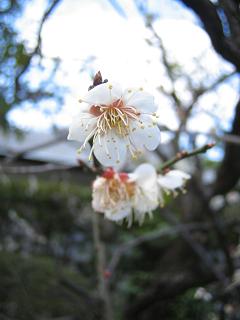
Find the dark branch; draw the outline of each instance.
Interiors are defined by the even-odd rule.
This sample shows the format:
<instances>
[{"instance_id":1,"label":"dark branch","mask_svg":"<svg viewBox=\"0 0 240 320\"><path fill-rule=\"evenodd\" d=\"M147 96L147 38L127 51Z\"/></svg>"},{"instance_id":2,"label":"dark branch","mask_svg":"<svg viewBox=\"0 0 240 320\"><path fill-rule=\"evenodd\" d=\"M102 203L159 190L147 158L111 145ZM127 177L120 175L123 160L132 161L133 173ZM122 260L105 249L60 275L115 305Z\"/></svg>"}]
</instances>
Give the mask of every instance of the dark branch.
<instances>
[{"instance_id":1,"label":"dark branch","mask_svg":"<svg viewBox=\"0 0 240 320\"><path fill-rule=\"evenodd\" d=\"M227 2L232 4L235 8L234 0L220 1L220 6L215 5L208 0L182 0L183 3L194 11L198 15L202 22L205 29L209 36L216 51L224 58L236 66L237 70L240 71L240 48L239 44L240 24L239 17L237 17L237 12L234 14L228 7ZM223 10L230 28L229 33L226 33L222 22L219 14L219 10ZM239 39L238 44L236 39Z\"/></svg>"},{"instance_id":2,"label":"dark branch","mask_svg":"<svg viewBox=\"0 0 240 320\"><path fill-rule=\"evenodd\" d=\"M225 194L235 186L239 179L240 175L240 146L236 144L227 144L225 147L225 153L224 158L220 167L218 171L216 182L214 186L213 194ZM236 136L240 136L240 99L236 107L235 115L232 126L231 134Z\"/></svg>"},{"instance_id":3,"label":"dark branch","mask_svg":"<svg viewBox=\"0 0 240 320\"><path fill-rule=\"evenodd\" d=\"M49 7L45 12L40 22L40 23L37 35L37 43L35 47L32 52L28 55L28 58L25 64L21 70L18 73L15 79L15 95L20 89L20 80L24 73L25 74L26 73L30 66L33 57L40 53L41 56L41 46L42 42L41 37L42 29L44 25L45 22L53 12L56 7L61 1L62 0L54 0Z\"/></svg>"}]
</instances>

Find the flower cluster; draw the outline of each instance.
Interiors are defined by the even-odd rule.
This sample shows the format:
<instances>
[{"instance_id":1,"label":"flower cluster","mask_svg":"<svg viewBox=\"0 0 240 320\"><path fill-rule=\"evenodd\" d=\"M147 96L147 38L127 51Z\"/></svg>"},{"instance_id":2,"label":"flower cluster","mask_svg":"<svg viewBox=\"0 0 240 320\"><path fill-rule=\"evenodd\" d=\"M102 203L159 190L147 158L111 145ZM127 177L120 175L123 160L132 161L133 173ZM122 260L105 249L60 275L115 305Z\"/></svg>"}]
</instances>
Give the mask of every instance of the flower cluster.
<instances>
[{"instance_id":1,"label":"flower cluster","mask_svg":"<svg viewBox=\"0 0 240 320\"><path fill-rule=\"evenodd\" d=\"M129 226L135 221L142 224L147 214L151 217L153 211L159 206L164 206L164 194L176 195L178 190L184 190L185 183L191 177L187 174L177 170L170 170L160 175L151 164L143 164L138 166L133 173L117 172L114 167L123 165L128 154L134 159L147 150L152 151L156 149L160 142L160 131L157 125L157 107L154 101L154 97L140 88L128 88L123 90L119 84L110 83L106 80L102 81L101 73L97 72L87 94L80 100L81 106L81 113L74 118L69 130L68 139L80 141L81 145L79 151L90 147L89 161L93 156L103 167L108 167L101 176L97 177L93 184L93 196L92 205L95 211L103 213L107 219L119 222L126 220Z\"/></svg>"},{"instance_id":2,"label":"flower cluster","mask_svg":"<svg viewBox=\"0 0 240 320\"><path fill-rule=\"evenodd\" d=\"M90 141L91 149L89 160L94 155L101 164L106 167L112 167L124 164L128 153L134 159L146 149L150 151L156 149L160 142L160 131L156 122L156 113L157 107L154 101L154 97L140 88L136 89L130 88L124 90L117 84L101 83L90 90L83 99L79 99L82 105L81 112L78 116L74 118L69 130L68 139L80 141L81 145L79 152L81 152L87 145Z\"/></svg>"},{"instance_id":3,"label":"flower cluster","mask_svg":"<svg viewBox=\"0 0 240 320\"><path fill-rule=\"evenodd\" d=\"M107 219L122 222L124 219L128 221L128 225L131 226L132 222L136 221L140 224L142 224L146 215L152 216L152 211L158 207L164 205L164 193L176 195L177 190L183 190L184 187L187 180L190 179L190 175L178 170L172 170L163 175L158 174L153 166L149 164L140 164L133 173L116 172L113 168L108 169L99 177L97 177L93 184L93 196L92 205L95 211L103 213Z\"/></svg>"}]
</instances>

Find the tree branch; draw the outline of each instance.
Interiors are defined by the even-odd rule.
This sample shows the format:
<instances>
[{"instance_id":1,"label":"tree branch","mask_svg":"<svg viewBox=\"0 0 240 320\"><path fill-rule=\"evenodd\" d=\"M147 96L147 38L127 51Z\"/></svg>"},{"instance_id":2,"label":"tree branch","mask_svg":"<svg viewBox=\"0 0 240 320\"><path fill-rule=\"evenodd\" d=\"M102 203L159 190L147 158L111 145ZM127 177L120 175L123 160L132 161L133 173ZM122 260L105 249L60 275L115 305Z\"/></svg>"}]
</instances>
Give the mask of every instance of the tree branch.
<instances>
[{"instance_id":1,"label":"tree branch","mask_svg":"<svg viewBox=\"0 0 240 320\"><path fill-rule=\"evenodd\" d=\"M217 178L213 188L213 194L225 194L234 187L239 179L240 175L240 146L232 143L225 146L225 152L223 160L218 170L217 174ZM235 114L230 135L240 139L240 126L239 122L240 116L240 100L239 100L235 110Z\"/></svg>"},{"instance_id":2,"label":"tree branch","mask_svg":"<svg viewBox=\"0 0 240 320\"><path fill-rule=\"evenodd\" d=\"M98 280L98 292L100 297L104 303L105 315L105 320L113 320L113 313L108 284L104 275L105 269L105 248L100 238L99 214L100 213L92 212L92 213L93 238L95 247L96 259L96 265Z\"/></svg>"},{"instance_id":3,"label":"tree branch","mask_svg":"<svg viewBox=\"0 0 240 320\"><path fill-rule=\"evenodd\" d=\"M219 15L219 11L220 7L214 4L208 0L181 0L184 4L190 8L198 15L202 22L206 31L209 35L211 39L213 46L218 53L224 58L235 65L238 71L240 71L240 47L236 45L235 37L237 37L237 34L235 30L231 30L231 34L228 38L224 33L222 22ZM230 15L232 17L228 16L229 25L232 25L231 20L234 19L235 23L237 23L237 28L238 36L240 33L240 23L238 18L238 23L235 20L234 16ZM227 0L228 2L232 2L232 0ZM234 35L232 32L234 31Z\"/></svg>"},{"instance_id":4,"label":"tree branch","mask_svg":"<svg viewBox=\"0 0 240 320\"><path fill-rule=\"evenodd\" d=\"M210 143L208 144L207 144L202 147L196 149L190 152L184 151L180 152L174 157L166 162L161 166L160 170L163 171L169 168L179 161L183 159L191 157L199 154L204 153L208 150L215 146L215 143Z\"/></svg>"},{"instance_id":5,"label":"tree branch","mask_svg":"<svg viewBox=\"0 0 240 320\"><path fill-rule=\"evenodd\" d=\"M178 225L167 227L162 228L159 230L154 231L133 239L119 246L114 252L114 253L106 270L112 275L114 272L123 255L124 255L130 250L142 244L143 243L155 240L161 238L161 237L174 236L184 231L203 230L211 228L209 227L211 226L207 223L193 223L181 224L179 223Z\"/></svg>"},{"instance_id":6,"label":"tree branch","mask_svg":"<svg viewBox=\"0 0 240 320\"><path fill-rule=\"evenodd\" d=\"M30 66L32 60L35 55L37 54L41 55L41 45L42 41L41 36L42 29L45 22L53 12L57 6L62 0L53 0L51 4L47 10L45 12L40 22L39 27L37 34L37 43L35 47L31 53L30 53L26 62L22 69L19 71L15 79L15 96L17 93L20 89L20 79Z\"/></svg>"}]
</instances>

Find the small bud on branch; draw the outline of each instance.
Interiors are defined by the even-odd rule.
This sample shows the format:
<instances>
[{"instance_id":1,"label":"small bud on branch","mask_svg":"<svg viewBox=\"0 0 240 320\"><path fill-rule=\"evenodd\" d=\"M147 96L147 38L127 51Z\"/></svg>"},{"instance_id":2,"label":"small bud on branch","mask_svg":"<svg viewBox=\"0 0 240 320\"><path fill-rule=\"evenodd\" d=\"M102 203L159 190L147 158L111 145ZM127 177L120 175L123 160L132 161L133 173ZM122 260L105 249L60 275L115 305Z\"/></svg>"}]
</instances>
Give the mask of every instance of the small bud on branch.
<instances>
[{"instance_id":1,"label":"small bud on branch","mask_svg":"<svg viewBox=\"0 0 240 320\"><path fill-rule=\"evenodd\" d=\"M88 91L101 84L108 82L108 81L106 78L103 82L102 76L100 71L98 71L95 75L93 81L93 83L90 87L89 85Z\"/></svg>"}]
</instances>

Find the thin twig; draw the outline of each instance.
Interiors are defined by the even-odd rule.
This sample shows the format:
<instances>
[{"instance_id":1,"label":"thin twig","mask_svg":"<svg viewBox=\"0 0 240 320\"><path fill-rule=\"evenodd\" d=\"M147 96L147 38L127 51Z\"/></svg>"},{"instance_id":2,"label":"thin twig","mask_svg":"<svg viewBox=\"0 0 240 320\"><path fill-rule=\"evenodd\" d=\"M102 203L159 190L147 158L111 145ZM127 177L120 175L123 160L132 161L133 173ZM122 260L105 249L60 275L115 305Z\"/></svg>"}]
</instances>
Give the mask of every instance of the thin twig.
<instances>
[{"instance_id":1,"label":"thin twig","mask_svg":"<svg viewBox=\"0 0 240 320\"><path fill-rule=\"evenodd\" d=\"M189 131L184 129L181 131L190 135L196 136L197 135L202 135L213 138L215 140L216 140L232 144L240 144L240 137L237 135L226 133L221 135L211 132L192 131ZM172 133L172 134L176 134L178 130L173 130L164 125L159 126L159 127L161 131Z\"/></svg>"},{"instance_id":2,"label":"thin twig","mask_svg":"<svg viewBox=\"0 0 240 320\"><path fill-rule=\"evenodd\" d=\"M29 174L34 174L50 172L57 171L62 171L71 169L75 168L79 168L79 166L68 165L52 164L48 163L48 164L39 165L27 166L1 166L0 164L0 172L7 174L24 174L22 175Z\"/></svg>"},{"instance_id":3,"label":"thin twig","mask_svg":"<svg viewBox=\"0 0 240 320\"><path fill-rule=\"evenodd\" d=\"M89 293L82 288L80 286L73 282L68 279L61 276L59 279L59 283L64 287L74 293L78 296L79 296L88 303L93 305L98 303L99 302L99 298L89 294Z\"/></svg>"},{"instance_id":4,"label":"thin twig","mask_svg":"<svg viewBox=\"0 0 240 320\"><path fill-rule=\"evenodd\" d=\"M160 170L163 171L169 168L179 161L183 159L191 157L199 154L204 153L208 150L215 146L215 143L210 143L205 145L190 152L186 151L179 152L178 154L171 159L167 161L161 166Z\"/></svg>"},{"instance_id":5,"label":"thin twig","mask_svg":"<svg viewBox=\"0 0 240 320\"><path fill-rule=\"evenodd\" d=\"M179 224L175 226L166 227L146 234L142 236L133 239L123 244L116 249L106 270L108 271L111 276L114 272L122 256L124 255L130 250L140 245L145 242L153 241L153 240L161 238L161 237L172 236L176 235L183 231L187 231L200 230L211 228L209 223L190 223L188 224Z\"/></svg>"},{"instance_id":6,"label":"thin twig","mask_svg":"<svg viewBox=\"0 0 240 320\"><path fill-rule=\"evenodd\" d=\"M62 171L75 169L79 169L79 170L83 169L94 174L101 173L101 172L100 168L92 167L87 163L79 160L79 163L75 165L56 164L52 163L48 163L39 165L13 166L8 166L4 164L4 165L0 163L0 173L3 173L11 175L12 173L13 175L18 174L22 175L29 174L41 174L49 172Z\"/></svg>"},{"instance_id":7,"label":"thin twig","mask_svg":"<svg viewBox=\"0 0 240 320\"><path fill-rule=\"evenodd\" d=\"M113 320L113 313L111 301L107 282L104 275L105 269L105 248L100 238L99 218L99 214L94 212L93 211L92 215L93 237L96 255L97 263L98 287L99 295L102 300L104 303L105 315L105 319L108 320Z\"/></svg>"},{"instance_id":8,"label":"thin twig","mask_svg":"<svg viewBox=\"0 0 240 320\"><path fill-rule=\"evenodd\" d=\"M131 250L137 247L143 243L152 241L163 237L178 236L182 232L187 232L204 230L208 230L214 227L212 223L206 222L204 223L187 223L185 224L179 223L172 226L165 227L160 229L146 234L133 239L117 247L114 252L106 270L109 274L109 276L113 275L122 257L126 254ZM236 219L229 219L225 221L224 220L223 224L229 227L233 226L237 226L240 224L240 220ZM108 279L112 280L112 276Z\"/></svg>"},{"instance_id":9,"label":"thin twig","mask_svg":"<svg viewBox=\"0 0 240 320\"><path fill-rule=\"evenodd\" d=\"M42 42L41 37L42 29L45 22L49 17L56 7L62 0L53 0L51 4L47 10L45 12L40 22L39 27L37 34L37 43L35 47L31 53L29 55L28 59L26 63L16 76L15 81L16 93L20 88L20 79L23 75L29 68L32 60L38 53L41 57L41 46Z\"/></svg>"},{"instance_id":10,"label":"thin twig","mask_svg":"<svg viewBox=\"0 0 240 320\"><path fill-rule=\"evenodd\" d=\"M192 237L188 230L182 230L181 233L182 237L188 244L199 257L202 260L206 267L208 267L218 280L222 283L224 287L229 283L227 278L222 270L215 265L214 261L208 251L198 242ZM177 219L172 215L168 213L162 213L162 215L167 221L176 225L179 223Z\"/></svg>"}]
</instances>

